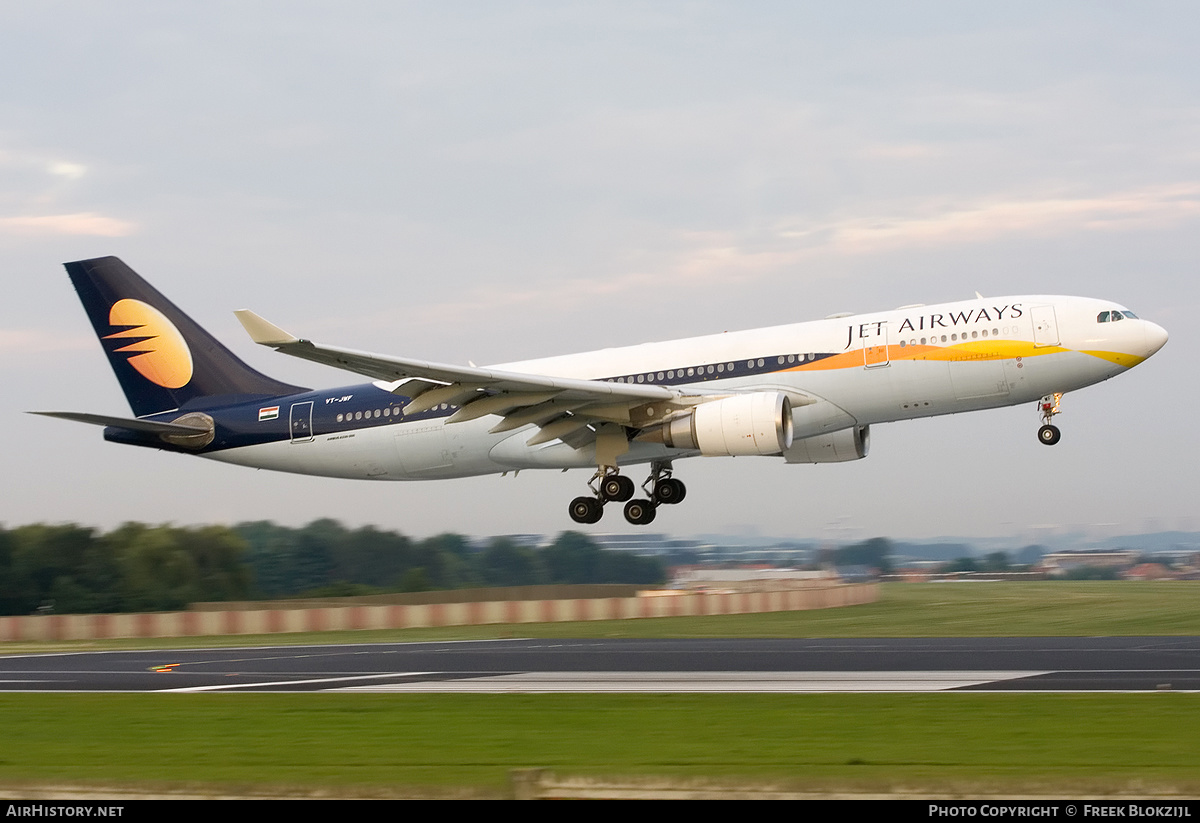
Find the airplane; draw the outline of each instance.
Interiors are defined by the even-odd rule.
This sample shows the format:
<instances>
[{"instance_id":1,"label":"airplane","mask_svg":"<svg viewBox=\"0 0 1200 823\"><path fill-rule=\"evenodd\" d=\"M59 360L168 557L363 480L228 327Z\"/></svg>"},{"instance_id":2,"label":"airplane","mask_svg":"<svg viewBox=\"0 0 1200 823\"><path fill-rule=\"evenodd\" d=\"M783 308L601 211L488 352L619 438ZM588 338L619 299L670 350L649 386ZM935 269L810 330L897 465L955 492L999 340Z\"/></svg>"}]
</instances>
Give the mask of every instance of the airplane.
<instances>
[{"instance_id":1,"label":"airplane","mask_svg":"<svg viewBox=\"0 0 1200 823\"><path fill-rule=\"evenodd\" d=\"M451 365L350 350L297 337L248 310L234 312L254 342L295 357L340 368L372 381L321 391L282 382L253 370L115 256L64 264L132 409L134 418L71 412L35 413L102 426L107 441L191 454L233 464L301 474L377 480L443 479L536 469L593 468L588 492L570 501L569 516L580 524L598 523L608 502L622 504L629 524L648 525L660 507L683 502L687 486L674 476L676 460L698 456L769 456L793 463L843 462L867 457L874 424L1037 402L1042 444L1058 444L1062 432L1052 423L1064 394L1114 377L1154 355L1169 339L1166 330L1111 301L1080 297L1033 295L985 298L863 314L483 367ZM625 469L649 463L642 497Z\"/></svg>"}]
</instances>

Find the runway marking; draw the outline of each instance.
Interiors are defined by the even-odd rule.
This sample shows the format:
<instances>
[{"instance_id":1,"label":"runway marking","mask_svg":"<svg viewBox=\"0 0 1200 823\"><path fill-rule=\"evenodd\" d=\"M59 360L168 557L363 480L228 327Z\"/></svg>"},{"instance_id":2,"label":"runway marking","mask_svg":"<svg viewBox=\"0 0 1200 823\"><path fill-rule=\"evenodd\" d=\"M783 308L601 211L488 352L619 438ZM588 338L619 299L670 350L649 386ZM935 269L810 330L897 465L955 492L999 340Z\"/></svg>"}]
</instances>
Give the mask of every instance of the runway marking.
<instances>
[{"instance_id":1,"label":"runway marking","mask_svg":"<svg viewBox=\"0 0 1200 823\"><path fill-rule=\"evenodd\" d=\"M520 673L459 679L350 686L325 691L389 693L696 693L919 692L944 691L1047 674L1043 671L965 672L901 672L552 672Z\"/></svg>"},{"instance_id":2,"label":"runway marking","mask_svg":"<svg viewBox=\"0 0 1200 823\"><path fill-rule=\"evenodd\" d=\"M392 673L325 678L288 680L282 681L226 684L153 690L164 693L184 693L241 689L266 688L289 686L304 686L317 684L417 676L422 677L437 674L433 672L394 672Z\"/></svg>"}]
</instances>

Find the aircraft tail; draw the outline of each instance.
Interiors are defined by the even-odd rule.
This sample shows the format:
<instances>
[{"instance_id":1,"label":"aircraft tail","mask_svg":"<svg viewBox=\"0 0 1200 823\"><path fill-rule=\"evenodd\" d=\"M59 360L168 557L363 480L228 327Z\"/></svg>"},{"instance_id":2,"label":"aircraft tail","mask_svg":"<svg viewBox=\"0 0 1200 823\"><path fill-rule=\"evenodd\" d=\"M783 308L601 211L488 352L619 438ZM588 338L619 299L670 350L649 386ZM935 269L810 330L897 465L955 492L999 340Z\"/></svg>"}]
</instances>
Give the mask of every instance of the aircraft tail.
<instances>
[{"instance_id":1,"label":"aircraft tail","mask_svg":"<svg viewBox=\"0 0 1200 823\"><path fill-rule=\"evenodd\" d=\"M233 403L260 397L301 393L308 389L280 382L253 370L115 256L65 263L68 273L135 415L139 417L191 406Z\"/></svg>"}]
</instances>

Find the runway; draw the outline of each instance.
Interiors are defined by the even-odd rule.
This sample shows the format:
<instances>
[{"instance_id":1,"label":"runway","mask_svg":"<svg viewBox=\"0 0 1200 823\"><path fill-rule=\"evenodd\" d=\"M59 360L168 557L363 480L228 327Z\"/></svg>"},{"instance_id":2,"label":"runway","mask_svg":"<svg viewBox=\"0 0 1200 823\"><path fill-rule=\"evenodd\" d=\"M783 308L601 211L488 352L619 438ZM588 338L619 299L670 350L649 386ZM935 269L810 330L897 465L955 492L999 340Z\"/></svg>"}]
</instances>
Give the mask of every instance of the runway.
<instances>
[{"instance_id":1,"label":"runway","mask_svg":"<svg viewBox=\"0 0 1200 823\"><path fill-rule=\"evenodd\" d=\"M721 640L514 640L72 653L0 657L0 692L248 692L603 693L746 693L997 691L1200 691L1200 637L1133 637L1129 638L981 638Z\"/></svg>"}]
</instances>

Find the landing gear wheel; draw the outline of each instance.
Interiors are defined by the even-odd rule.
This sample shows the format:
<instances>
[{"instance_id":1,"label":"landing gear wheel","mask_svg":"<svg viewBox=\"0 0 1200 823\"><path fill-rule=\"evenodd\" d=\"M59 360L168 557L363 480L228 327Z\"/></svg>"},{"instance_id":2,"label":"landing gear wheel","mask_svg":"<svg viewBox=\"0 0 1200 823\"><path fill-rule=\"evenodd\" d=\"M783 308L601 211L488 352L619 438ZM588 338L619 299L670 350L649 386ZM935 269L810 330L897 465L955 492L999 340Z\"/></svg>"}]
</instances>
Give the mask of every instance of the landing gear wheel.
<instances>
[{"instance_id":1,"label":"landing gear wheel","mask_svg":"<svg viewBox=\"0 0 1200 823\"><path fill-rule=\"evenodd\" d=\"M1043 396L1039 402L1039 409L1043 425L1039 428L1038 437L1040 442L1046 445L1055 445L1061 440L1060 430L1051 423L1052 418L1061 412L1061 401L1064 394L1060 392Z\"/></svg>"},{"instance_id":2,"label":"landing gear wheel","mask_svg":"<svg viewBox=\"0 0 1200 823\"><path fill-rule=\"evenodd\" d=\"M603 514L603 505L597 498L580 496L574 499L571 503L569 508L570 516L575 522L583 524L592 524L598 522Z\"/></svg>"},{"instance_id":3,"label":"landing gear wheel","mask_svg":"<svg viewBox=\"0 0 1200 823\"><path fill-rule=\"evenodd\" d=\"M653 497L658 504L667 504L671 505L676 504L682 501L686 495L686 487L682 482L673 478L666 478L655 484Z\"/></svg>"},{"instance_id":4,"label":"landing gear wheel","mask_svg":"<svg viewBox=\"0 0 1200 823\"><path fill-rule=\"evenodd\" d=\"M631 499L635 491L635 483L629 478L622 475L610 475L600 483L600 494L605 501L618 502L624 502Z\"/></svg>"},{"instance_id":5,"label":"landing gear wheel","mask_svg":"<svg viewBox=\"0 0 1200 823\"><path fill-rule=\"evenodd\" d=\"M624 511L624 515L628 522L634 525L644 525L648 524L654 520L656 511L655 505L650 500L636 499L628 502L625 506Z\"/></svg>"}]
</instances>

